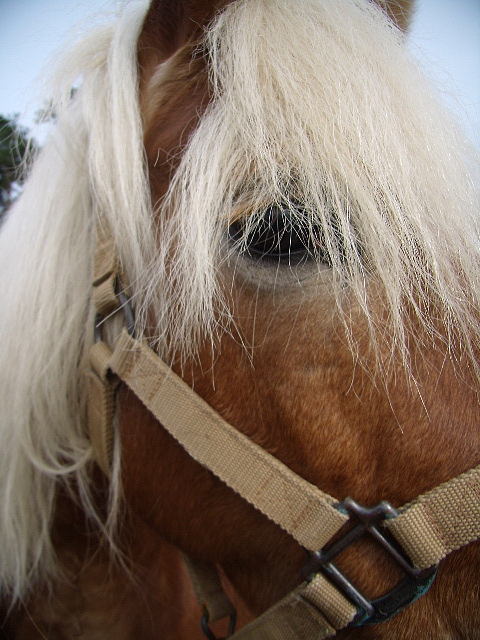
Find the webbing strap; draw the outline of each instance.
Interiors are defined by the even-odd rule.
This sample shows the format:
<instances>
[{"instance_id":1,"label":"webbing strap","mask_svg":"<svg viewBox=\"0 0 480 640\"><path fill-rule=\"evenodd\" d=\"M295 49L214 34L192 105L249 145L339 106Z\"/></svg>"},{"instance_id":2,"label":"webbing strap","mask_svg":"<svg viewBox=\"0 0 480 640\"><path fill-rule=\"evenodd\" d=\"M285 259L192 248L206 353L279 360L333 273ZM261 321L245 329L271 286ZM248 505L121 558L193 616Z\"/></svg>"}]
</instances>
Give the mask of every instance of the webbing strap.
<instances>
[{"instance_id":1,"label":"webbing strap","mask_svg":"<svg viewBox=\"0 0 480 640\"><path fill-rule=\"evenodd\" d=\"M439 486L402 508L399 515L385 524L399 542L417 568L426 569L436 564L453 551L480 538L480 466L479 466Z\"/></svg>"},{"instance_id":2,"label":"webbing strap","mask_svg":"<svg viewBox=\"0 0 480 640\"><path fill-rule=\"evenodd\" d=\"M347 626L356 613L356 609L343 598L320 573L312 581L297 588L254 621L233 635L230 640L322 640L334 636L338 630ZM328 602L328 612L323 613Z\"/></svg>"},{"instance_id":3,"label":"webbing strap","mask_svg":"<svg viewBox=\"0 0 480 640\"><path fill-rule=\"evenodd\" d=\"M252 638L256 640L263 638L294 640L312 640L312 638L327 638L350 623L357 613L356 609L322 574L317 574L311 582L302 584L254 621L232 636L232 640ZM225 593L215 566L209 563L200 563L185 555L184 559L200 606L208 611L211 622L230 616L234 613L233 606Z\"/></svg>"},{"instance_id":4,"label":"webbing strap","mask_svg":"<svg viewBox=\"0 0 480 640\"><path fill-rule=\"evenodd\" d=\"M355 606L342 596L323 575L317 574L311 582L302 584L257 619L232 636L230 640L246 640L250 638L257 640L319 640L330 637L350 623L357 613ZM189 556L183 556L185 561L199 604L208 611L210 622L232 615L234 611L232 604L225 594L216 568L212 564L193 561Z\"/></svg>"},{"instance_id":5,"label":"webbing strap","mask_svg":"<svg viewBox=\"0 0 480 640\"><path fill-rule=\"evenodd\" d=\"M119 338L110 362L111 370L121 378L153 414L166 430L181 444L191 457L207 468L250 503L291 535L305 548L314 551L324 546L349 518L333 507L335 500L293 472L286 466L228 423L163 362L148 346L145 342L133 339L125 329Z\"/></svg>"},{"instance_id":6,"label":"webbing strap","mask_svg":"<svg viewBox=\"0 0 480 640\"><path fill-rule=\"evenodd\" d=\"M209 621L213 622L235 614L235 608L227 596L223 588L217 569L213 564L201 562L188 556L183 553L183 559L191 580L195 593L197 601L203 609L208 610Z\"/></svg>"},{"instance_id":7,"label":"webbing strap","mask_svg":"<svg viewBox=\"0 0 480 640\"><path fill-rule=\"evenodd\" d=\"M111 313L118 307L118 302L115 295L115 285L120 271L120 267L115 247L114 239L109 229L108 225L98 223L96 229L96 244L94 253L93 278L93 299L97 313L103 317L107 317Z\"/></svg>"},{"instance_id":8,"label":"webbing strap","mask_svg":"<svg viewBox=\"0 0 480 640\"><path fill-rule=\"evenodd\" d=\"M93 346L90 352L90 364L87 374L88 402L88 418L93 450L97 461L100 467L106 475L110 475L113 450L113 421L115 406L115 393L119 382L118 378L111 373L110 364L111 350L105 342L97 341ZM115 290L117 279L121 270L112 233L107 223L96 223L96 241L93 259L93 288L92 297L97 317L105 318L114 312L119 306Z\"/></svg>"},{"instance_id":9,"label":"webbing strap","mask_svg":"<svg viewBox=\"0 0 480 640\"><path fill-rule=\"evenodd\" d=\"M110 475L113 453L113 422L115 407L115 393L120 381L116 376L112 375L109 364L111 352L105 342L97 342L92 348L90 354L90 367L87 373L87 382L89 395L88 400L88 415L91 441L96 460L103 472L108 476Z\"/></svg>"}]
</instances>

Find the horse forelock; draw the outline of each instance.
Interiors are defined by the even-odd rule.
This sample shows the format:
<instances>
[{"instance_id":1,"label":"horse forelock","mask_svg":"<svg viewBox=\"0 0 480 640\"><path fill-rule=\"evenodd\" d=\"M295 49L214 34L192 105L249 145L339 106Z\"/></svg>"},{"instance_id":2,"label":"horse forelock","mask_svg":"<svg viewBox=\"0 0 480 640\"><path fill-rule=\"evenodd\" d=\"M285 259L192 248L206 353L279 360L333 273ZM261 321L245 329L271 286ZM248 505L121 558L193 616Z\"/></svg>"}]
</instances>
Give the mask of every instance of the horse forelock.
<instances>
[{"instance_id":1,"label":"horse forelock","mask_svg":"<svg viewBox=\"0 0 480 640\"><path fill-rule=\"evenodd\" d=\"M392 323L393 343L406 350L404 301L412 303L428 332L437 331L423 310L432 298L443 316L444 333L472 352L478 347L478 193L464 161L467 152L449 119L435 102L406 53L402 37L373 5L353 0L283 0L272 2L241 0L220 13L201 41L158 69L144 92L141 115L137 99L136 44L147 2L132 2L115 26L107 26L76 46L55 76L57 130L40 157L22 197L3 229L0 248L2 297L9 305L2 309L0 367L2 372L0 438L0 484L10 488L1 512L2 561L0 583L19 598L35 576L48 574L54 563L49 535L55 489L59 477L76 474L85 508L95 518L88 476L92 453L84 433L82 389L79 374L91 337L90 297L94 218L105 217L113 230L123 266L129 278L141 332L153 317L156 325L148 329L162 351L193 352L197 343L231 320L217 279L218 267L230 257L225 238L230 221L241 214L260 211L265 203L301 201L312 220L325 227L332 251L332 284L340 306L345 289L375 325L364 288L367 277L379 282ZM199 89L197 121L186 115L187 128L162 160L158 137L163 127L172 127L176 91L187 82ZM142 122L146 122L145 138L153 184L159 169L154 219L145 171ZM326 221L326 211L334 210L345 238L342 255L333 252L338 243ZM80 75L83 81L72 102L67 96ZM25 297L33 310L28 318L22 311Z\"/></svg>"},{"instance_id":2,"label":"horse forelock","mask_svg":"<svg viewBox=\"0 0 480 640\"><path fill-rule=\"evenodd\" d=\"M475 351L478 322L478 186L467 162L469 152L457 130L432 93L406 49L404 37L376 7L360 2L281 2L272 4L255 0L230 4L211 26L193 59L206 59L213 98L193 133L184 136L181 159L159 208L158 218L163 245L151 274L156 284L150 287L146 306L155 308L158 341L188 352L197 326L211 333L220 317L229 317L217 286L216 269L225 257L225 234L232 219L249 214L252 227L267 203L301 203L308 224L324 228L340 310L346 288L369 320L373 340L379 331L366 292L366 281L375 282L382 292L389 324L381 339L391 332L391 346L407 357L407 316L413 314L429 335L438 335L438 324L431 323L431 309L444 320L445 333L468 350ZM158 71L156 91L161 96L171 79L162 84L158 79L182 70L170 60ZM152 122L169 124L168 112L160 107ZM161 152L152 136L151 158ZM331 211L335 212L335 225L331 224Z\"/></svg>"}]
</instances>

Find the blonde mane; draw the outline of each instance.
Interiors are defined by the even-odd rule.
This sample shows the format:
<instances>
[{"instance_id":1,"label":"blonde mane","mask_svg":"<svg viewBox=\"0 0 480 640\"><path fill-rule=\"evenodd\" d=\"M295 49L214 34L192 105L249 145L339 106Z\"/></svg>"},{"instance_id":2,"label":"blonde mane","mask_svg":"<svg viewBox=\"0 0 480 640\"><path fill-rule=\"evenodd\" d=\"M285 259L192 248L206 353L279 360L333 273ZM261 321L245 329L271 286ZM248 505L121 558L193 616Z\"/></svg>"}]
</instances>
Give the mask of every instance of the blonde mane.
<instances>
[{"instance_id":1,"label":"blonde mane","mask_svg":"<svg viewBox=\"0 0 480 640\"><path fill-rule=\"evenodd\" d=\"M477 161L431 92L405 48L402 35L372 3L355 0L240 0L226 9L210 28L196 54L207 58L214 98L189 142L166 197L158 204L160 229L154 231L139 112L136 43L148 2L141 0L128 4L117 21L83 39L68 53L54 76L53 91L57 128L38 159L21 198L1 230L0 245L2 307L0 314L0 484L2 488L0 584L9 596L21 599L37 579L45 579L56 569L50 531L58 485L77 485L86 513L112 538L119 502L119 451L112 483L110 513L106 525L96 513L91 489L92 449L86 433L83 379L85 356L92 341L91 278L95 219L109 220L133 295L139 334L145 330L148 309L158 322L152 333L161 352L193 353L199 340L229 325L229 313L218 283L218 269L229 257L224 236L234 216L260 211L267 203L303 203L302 222L323 227L339 306L345 291L363 310L377 336L365 282L374 279L386 299L392 344L406 355L406 307L413 308L427 335L435 336L440 320L452 348L460 345L476 368L479 336L479 247ZM70 87L81 78L81 86L72 100Z\"/></svg>"}]
</instances>

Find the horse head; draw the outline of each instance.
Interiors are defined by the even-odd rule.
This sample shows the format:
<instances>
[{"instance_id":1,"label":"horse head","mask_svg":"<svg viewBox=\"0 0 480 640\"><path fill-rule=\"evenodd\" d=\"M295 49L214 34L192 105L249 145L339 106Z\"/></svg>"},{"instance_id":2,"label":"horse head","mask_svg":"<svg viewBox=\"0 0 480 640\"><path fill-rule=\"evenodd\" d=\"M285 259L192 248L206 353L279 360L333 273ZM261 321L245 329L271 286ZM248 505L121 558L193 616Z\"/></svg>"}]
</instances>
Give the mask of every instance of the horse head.
<instances>
[{"instance_id":1,"label":"horse head","mask_svg":"<svg viewBox=\"0 0 480 640\"><path fill-rule=\"evenodd\" d=\"M268 494L271 476L245 497L181 443L111 360L127 317L133 346L122 347L127 359L141 343L153 363L153 375L142 375L157 388L170 378L164 365L192 391L199 408L253 442L251 459L211 437L206 457L226 457L225 468L248 485L258 468L248 461L264 454L294 479L331 497L335 509L349 497L370 509L386 500L395 511L479 464L480 433L478 428L479 336L478 186L473 172L476 160L439 104L404 45L414 3L358 0L154 0L129 4L116 25L80 42L55 76L57 128L38 159L20 202L14 207L2 231L3 294L9 308L3 313L2 585L9 610L8 637L35 637L33 628L71 638L80 627L85 637L204 638L183 555L195 564L218 568L220 582L239 612L239 627L253 622L326 566L312 568L303 544L273 516L255 507L255 495ZM476 638L480 628L477 579L480 568L478 542L464 543L439 563L438 576L426 594L392 618L372 626L349 626L338 632L337 638ZM370 534L349 545L334 562L369 602L394 589L403 573ZM101 452L94 442L98 395L91 395L92 354L107 348L107 363L102 372L112 405L107 427L110 440ZM328 631L240 631L238 637L285 638L330 637ZM170 415L186 413L191 391L171 400ZM296 506L287 487L276 499L279 509L296 514ZM460 497L454 527L460 528L469 511ZM104 245L113 266L97 279ZM289 518L293 528L310 516L309 508ZM72 97L71 82L81 74L82 83ZM376 510L354 511L369 522Z\"/></svg>"}]
</instances>

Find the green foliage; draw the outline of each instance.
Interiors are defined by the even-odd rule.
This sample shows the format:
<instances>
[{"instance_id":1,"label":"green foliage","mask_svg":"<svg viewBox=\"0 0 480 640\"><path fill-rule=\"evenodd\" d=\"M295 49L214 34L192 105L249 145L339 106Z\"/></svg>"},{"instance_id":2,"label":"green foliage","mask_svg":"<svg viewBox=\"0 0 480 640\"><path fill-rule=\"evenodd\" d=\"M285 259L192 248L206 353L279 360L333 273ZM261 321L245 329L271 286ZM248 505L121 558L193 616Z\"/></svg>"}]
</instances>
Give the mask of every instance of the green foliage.
<instances>
[{"instance_id":1,"label":"green foliage","mask_svg":"<svg viewBox=\"0 0 480 640\"><path fill-rule=\"evenodd\" d=\"M0 218L18 194L25 175L25 171L20 171L26 161L29 154L35 147L34 143L29 142L28 131L26 128L19 126L16 116L9 118L0 115Z\"/></svg>"}]
</instances>

